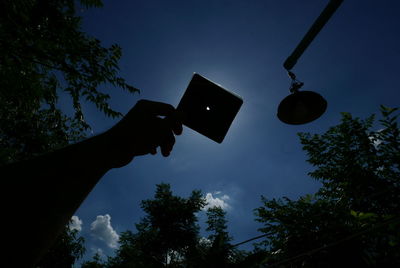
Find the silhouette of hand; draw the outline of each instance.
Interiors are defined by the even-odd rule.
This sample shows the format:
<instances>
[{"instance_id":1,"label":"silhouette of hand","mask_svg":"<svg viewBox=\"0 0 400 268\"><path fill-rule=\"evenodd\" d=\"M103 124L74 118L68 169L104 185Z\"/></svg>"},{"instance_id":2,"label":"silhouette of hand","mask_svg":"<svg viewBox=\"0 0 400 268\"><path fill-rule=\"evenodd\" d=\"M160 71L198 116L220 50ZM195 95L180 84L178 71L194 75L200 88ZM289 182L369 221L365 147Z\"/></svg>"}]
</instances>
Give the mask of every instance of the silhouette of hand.
<instances>
[{"instance_id":1,"label":"silhouette of hand","mask_svg":"<svg viewBox=\"0 0 400 268\"><path fill-rule=\"evenodd\" d=\"M161 147L161 152L164 157L168 156L172 150L175 142L174 134L179 136L182 132L182 125L177 115L175 108L171 105L159 102L155 102L146 100L140 100L128 113L124 118L108 131L105 133L106 141L106 146L108 154L107 159L111 168L121 167L129 163L136 156L144 155L149 153L153 155L157 153L157 147Z\"/></svg>"}]
</instances>

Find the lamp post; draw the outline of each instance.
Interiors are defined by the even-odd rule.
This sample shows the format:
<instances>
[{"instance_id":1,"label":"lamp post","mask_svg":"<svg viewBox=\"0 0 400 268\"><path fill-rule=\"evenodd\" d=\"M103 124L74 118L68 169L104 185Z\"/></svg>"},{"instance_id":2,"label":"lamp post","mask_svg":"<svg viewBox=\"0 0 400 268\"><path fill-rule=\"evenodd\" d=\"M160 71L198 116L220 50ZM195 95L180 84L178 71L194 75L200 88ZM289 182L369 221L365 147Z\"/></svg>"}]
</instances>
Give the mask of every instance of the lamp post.
<instances>
[{"instance_id":1,"label":"lamp post","mask_svg":"<svg viewBox=\"0 0 400 268\"><path fill-rule=\"evenodd\" d=\"M294 73L290 71L294 66L303 53L342 3L344 0L331 0L324 9L292 53L285 61L283 65L292 80L290 88L291 94L281 101L278 108L278 117L282 122L295 125L308 123L317 119L326 111L327 103L325 99L318 93L310 91L300 91L300 89L304 84L296 79L296 77Z\"/></svg>"}]
</instances>

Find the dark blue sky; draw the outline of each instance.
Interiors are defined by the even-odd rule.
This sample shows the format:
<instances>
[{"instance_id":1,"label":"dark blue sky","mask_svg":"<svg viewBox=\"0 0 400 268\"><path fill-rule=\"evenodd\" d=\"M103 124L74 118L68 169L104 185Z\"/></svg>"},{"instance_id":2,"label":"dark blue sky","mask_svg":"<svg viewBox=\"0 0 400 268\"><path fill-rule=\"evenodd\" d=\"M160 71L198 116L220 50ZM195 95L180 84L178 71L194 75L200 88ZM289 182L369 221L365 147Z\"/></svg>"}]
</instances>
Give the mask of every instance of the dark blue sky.
<instances>
[{"instance_id":1,"label":"dark blue sky","mask_svg":"<svg viewBox=\"0 0 400 268\"><path fill-rule=\"evenodd\" d=\"M356 116L365 117L378 111L380 105L399 106L398 66L400 59L399 18L400 2L395 0L375 1L345 1L293 69L299 79L305 83L304 89L317 91L328 100L328 111L317 121L301 126L291 126L281 123L276 116L277 105L288 93L290 81L282 64L329 1L315 0L305 1L225 0L181 1L145 0L139 1L106 1L103 8L84 11L84 30L101 40L107 46L116 43L122 46L121 73L132 85L141 89L141 94L130 95L109 87L103 89L111 94L114 108L125 113L141 98L165 102L177 105L194 72L201 74L243 97L244 103L223 143L218 144L185 127L170 157L164 159L161 155L136 158L129 166L108 172L75 214L83 221L82 235L86 237L89 257L100 247L106 255L112 251L107 244L96 237L111 230L89 230L98 215L110 214L112 227L117 233L133 228L143 215L139 201L153 197L156 183L169 182L177 195L188 196L193 189L199 189L227 203L229 230L234 237L234 243L256 236L259 225L254 221L253 209L261 205L260 196L296 198L303 194L316 192L318 184L306 175L313 168L306 163L306 154L301 149L296 133L301 132L321 133L340 121L340 112L349 112ZM89 104L84 108L95 134L106 130L117 121L106 118Z\"/></svg>"}]
</instances>

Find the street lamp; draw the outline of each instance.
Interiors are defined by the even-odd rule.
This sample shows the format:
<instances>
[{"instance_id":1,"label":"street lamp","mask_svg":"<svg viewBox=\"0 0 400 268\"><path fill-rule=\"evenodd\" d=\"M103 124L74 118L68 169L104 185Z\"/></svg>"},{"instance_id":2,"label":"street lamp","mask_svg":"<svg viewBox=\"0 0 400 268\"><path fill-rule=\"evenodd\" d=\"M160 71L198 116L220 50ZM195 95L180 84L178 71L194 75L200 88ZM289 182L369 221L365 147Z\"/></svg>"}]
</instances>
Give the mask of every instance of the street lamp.
<instances>
[{"instance_id":1,"label":"street lamp","mask_svg":"<svg viewBox=\"0 0 400 268\"><path fill-rule=\"evenodd\" d=\"M310 91L300 91L300 88L305 84L297 80L295 74L289 70L293 68L297 61L309 45L341 4L344 0L331 0L324 9L303 38L289 57L285 61L283 65L288 72L289 76L292 80L290 88L291 94L282 100L278 108L278 117L282 122L295 125L308 123L317 119L326 111L327 105L327 101L318 93Z\"/></svg>"}]
</instances>

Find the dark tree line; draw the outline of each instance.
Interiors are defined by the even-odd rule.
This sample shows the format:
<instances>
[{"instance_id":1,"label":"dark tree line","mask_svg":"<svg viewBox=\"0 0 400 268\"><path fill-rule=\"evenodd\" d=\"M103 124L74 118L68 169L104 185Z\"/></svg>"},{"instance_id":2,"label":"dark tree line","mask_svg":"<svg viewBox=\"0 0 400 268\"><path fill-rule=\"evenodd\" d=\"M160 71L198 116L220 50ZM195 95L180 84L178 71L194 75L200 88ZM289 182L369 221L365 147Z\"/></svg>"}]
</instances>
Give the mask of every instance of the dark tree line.
<instances>
[{"instance_id":1,"label":"dark tree line","mask_svg":"<svg viewBox=\"0 0 400 268\"><path fill-rule=\"evenodd\" d=\"M97 89L99 85L104 84L121 88L130 92L137 92L135 88L127 84L124 79L118 76L118 61L121 56L121 48L117 45L113 45L109 48L102 47L99 40L88 35L81 30L81 18L75 14L77 8L101 6L101 0L83 0L78 2L73 0L2 0L0 4L0 95L1 137L0 141L1 151L0 157L1 163L5 163L28 158L64 146L69 143L82 139L90 127L85 121L81 106L82 101L92 103L107 116L115 117L122 115L110 107L108 103L110 95ZM65 94L71 97L74 113L73 117L66 115L58 107L58 99L60 94Z\"/></svg>"},{"instance_id":2,"label":"dark tree line","mask_svg":"<svg viewBox=\"0 0 400 268\"><path fill-rule=\"evenodd\" d=\"M262 198L263 206L256 210L257 220L265 226L259 230L269 235L267 239L257 245L257 250L265 252L264 263L281 267L394 267L400 265L400 213L400 141L397 110L381 106L382 116L378 130L374 130L374 115L366 119L354 118L348 113L342 113L342 122L321 135L317 134L300 133L299 137L308 156L308 162L316 168L309 175L323 184L316 194L303 196L299 200Z\"/></svg>"},{"instance_id":3,"label":"dark tree line","mask_svg":"<svg viewBox=\"0 0 400 268\"><path fill-rule=\"evenodd\" d=\"M125 267L224 267L233 265L244 258L244 252L233 249L230 243L231 239L227 230L226 212L220 207L209 208L206 212L208 237L200 237L199 232L199 227L196 215L206 204L204 196L198 191L193 191L187 199L173 195L169 184L158 184L157 188L153 199L143 200L141 206L146 215L136 226L136 231L124 231L120 237L120 246L116 251L114 257L110 257L103 263L97 254L92 261L85 262L82 266L86 268L95 267L120 268Z\"/></svg>"}]
</instances>

